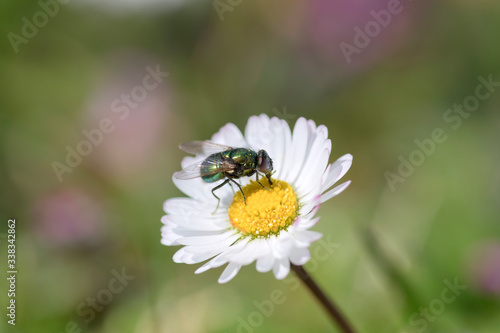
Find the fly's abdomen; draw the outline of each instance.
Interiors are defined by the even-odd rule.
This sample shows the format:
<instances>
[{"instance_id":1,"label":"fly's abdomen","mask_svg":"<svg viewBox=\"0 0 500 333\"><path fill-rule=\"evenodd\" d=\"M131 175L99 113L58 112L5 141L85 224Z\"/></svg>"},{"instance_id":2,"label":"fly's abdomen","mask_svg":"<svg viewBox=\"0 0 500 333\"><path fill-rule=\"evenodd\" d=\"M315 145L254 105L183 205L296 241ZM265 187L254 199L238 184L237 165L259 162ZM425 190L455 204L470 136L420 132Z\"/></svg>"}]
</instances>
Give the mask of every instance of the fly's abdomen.
<instances>
[{"instance_id":1,"label":"fly's abdomen","mask_svg":"<svg viewBox=\"0 0 500 333\"><path fill-rule=\"evenodd\" d=\"M213 154L203 161L200 170L201 177L205 182L210 183L226 178L223 173L219 172L220 166L224 158L219 154Z\"/></svg>"}]
</instances>

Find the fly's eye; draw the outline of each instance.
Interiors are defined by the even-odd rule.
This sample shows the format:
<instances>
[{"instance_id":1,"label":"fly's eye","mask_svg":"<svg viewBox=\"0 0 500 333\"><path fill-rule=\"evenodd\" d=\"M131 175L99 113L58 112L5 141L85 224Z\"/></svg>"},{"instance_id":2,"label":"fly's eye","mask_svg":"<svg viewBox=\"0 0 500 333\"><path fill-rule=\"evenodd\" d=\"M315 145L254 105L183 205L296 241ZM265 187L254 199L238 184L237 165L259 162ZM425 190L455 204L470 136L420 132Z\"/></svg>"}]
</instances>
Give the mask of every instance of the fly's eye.
<instances>
[{"instance_id":1,"label":"fly's eye","mask_svg":"<svg viewBox=\"0 0 500 333\"><path fill-rule=\"evenodd\" d=\"M273 167L271 159L269 157L265 151L260 151L259 153L258 162L259 170L262 172L267 172L272 171Z\"/></svg>"},{"instance_id":2,"label":"fly's eye","mask_svg":"<svg viewBox=\"0 0 500 333\"><path fill-rule=\"evenodd\" d=\"M261 161L259 163L259 168L261 172L263 172L267 170L267 161L265 159L261 159Z\"/></svg>"}]
</instances>

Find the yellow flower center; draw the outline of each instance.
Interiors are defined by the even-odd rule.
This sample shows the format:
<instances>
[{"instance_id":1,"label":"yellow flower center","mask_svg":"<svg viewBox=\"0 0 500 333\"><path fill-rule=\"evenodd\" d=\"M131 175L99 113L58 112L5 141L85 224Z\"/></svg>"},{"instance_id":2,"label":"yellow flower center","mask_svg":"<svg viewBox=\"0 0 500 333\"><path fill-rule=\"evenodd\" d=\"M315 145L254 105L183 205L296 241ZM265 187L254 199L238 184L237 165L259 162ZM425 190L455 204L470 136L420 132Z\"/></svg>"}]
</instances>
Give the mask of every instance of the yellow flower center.
<instances>
[{"instance_id":1,"label":"yellow flower center","mask_svg":"<svg viewBox=\"0 0 500 333\"><path fill-rule=\"evenodd\" d=\"M294 221L298 215L299 207L296 195L291 186L286 182L273 179L272 187L265 178L259 181L267 188L263 188L260 184L253 180L246 186L242 188L246 198L246 206L242 195L239 190L234 196L228 211L231 224L245 235L253 237L265 237L278 234L282 230L287 229Z\"/></svg>"}]
</instances>

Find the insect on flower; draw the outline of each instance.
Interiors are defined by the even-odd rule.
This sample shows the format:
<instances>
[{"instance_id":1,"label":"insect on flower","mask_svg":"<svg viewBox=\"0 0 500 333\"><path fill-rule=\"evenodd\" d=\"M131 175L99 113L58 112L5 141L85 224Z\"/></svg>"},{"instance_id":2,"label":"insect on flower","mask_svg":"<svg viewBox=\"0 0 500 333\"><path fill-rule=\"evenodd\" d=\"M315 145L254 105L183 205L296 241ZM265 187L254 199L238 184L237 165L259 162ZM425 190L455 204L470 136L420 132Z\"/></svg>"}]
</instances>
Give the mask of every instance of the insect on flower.
<instances>
[{"instance_id":1,"label":"insect on flower","mask_svg":"<svg viewBox=\"0 0 500 333\"><path fill-rule=\"evenodd\" d=\"M213 188L211 192L218 201L216 212L220 203L220 199L214 192L218 189L231 182L237 186L242 194L246 206L246 197L240 185L234 179L256 175L256 180L263 188L267 189L259 180L259 174L262 173L268 180L270 185L272 185L271 177L273 169L273 163L267 152L264 150L255 151L247 148L234 148L227 146L218 144L208 141L193 141L184 143L178 146L180 149L188 153L197 155L201 153L210 154L207 158L200 162L188 166L182 170L174 174L174 177L181 180L192 179L201 177L204 182L211 183L224 179L225 181Z\"/></svg>"},{"instance_id":2,"label":"insect on flower","mask_svg":"<svg viewBox=\"0 0 500 333\"><path fill-rule=\"evenodd\" d=\"M225 125L211 137L211 141L185 144L180 148L199 156L183 158L182 165L184 169L173 177L174 184L189 197L167 199L163 205L166 215L162 216L161 243L168 246L183 246L172 256L175 263L196 264L206 262L194 272L198 274L226 265L218 283L226 283L235 277L242 267L255 262L257 271L262 273L272 271L277 279L284 279L288 274L292 264L297 266L304 265L312 257L309 249L312 243L321 238L322 234L312 229L320 219L316 214L321 204L341 193L349 186L350 181L334 186L348 171L352 163L352 155L347 154L330 164L331 146L327 127L301 117L296 122L292 131L285 120L263 114L250 117L243 133L232 122ZM233 196L227 187L220 188L216 194L221 197L219 209L223 212L214 215L210 203L215 203L210 192L212 183L218 180L232 185L232 179L240 185L242 192L238 191ZM257 182L244 177L256 173L264 174L267 179L260 179L265 188ZM265 149L266 153L247 149L238 147L259 147ZM204 178L209 180L194 179L187 182L179 179ZM246 168L232 165L246 162ZM272 185L267 185L272 175Z\"/></svg>"}]
</instances>

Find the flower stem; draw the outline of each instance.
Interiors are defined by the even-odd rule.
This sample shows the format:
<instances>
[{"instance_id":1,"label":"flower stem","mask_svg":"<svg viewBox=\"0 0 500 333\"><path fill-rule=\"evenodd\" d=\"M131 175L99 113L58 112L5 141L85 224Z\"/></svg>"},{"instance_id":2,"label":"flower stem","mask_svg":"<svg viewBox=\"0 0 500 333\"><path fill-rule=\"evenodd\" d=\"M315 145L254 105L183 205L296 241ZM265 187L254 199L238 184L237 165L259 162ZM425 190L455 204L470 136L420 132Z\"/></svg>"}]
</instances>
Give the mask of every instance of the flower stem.
<instances>
[{"instance_id":1,"label":"flower stem","mask_svg":"<svg viewBox=\"0 0 500 333\"><path fill-rule=\"evenodd\" d=\"M329 313L334 321L338 325L342 332L347 333L355 333L355 331L344 316L336 306L326 295L311 277L302 266L297 266L291 263L291 268L302 281L309 289L320 302L328 313Z\"/></svg>"}]
</instances>

